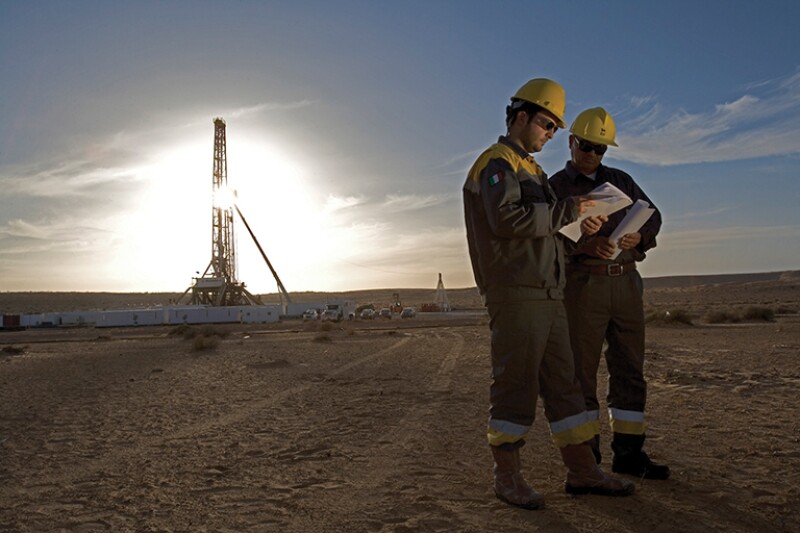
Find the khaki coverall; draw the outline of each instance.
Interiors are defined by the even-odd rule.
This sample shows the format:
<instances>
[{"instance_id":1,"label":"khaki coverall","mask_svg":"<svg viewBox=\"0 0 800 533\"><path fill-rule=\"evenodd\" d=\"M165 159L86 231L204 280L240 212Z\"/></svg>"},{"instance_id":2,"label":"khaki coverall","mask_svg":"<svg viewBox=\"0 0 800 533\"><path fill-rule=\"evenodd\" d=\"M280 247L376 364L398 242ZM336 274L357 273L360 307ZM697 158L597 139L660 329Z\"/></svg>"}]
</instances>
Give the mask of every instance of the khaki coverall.
<instances>
[{"instance_id":1,"label":"khaki coverall","mask_svg":"<svg viewBox=\"0 0 800 533\"><path fill-rule=\"evenodd\" d=\"M463 189L465 216L469 251L477 286L483 296L490 315L492 372L488 434L489 443L494 446L522 443L534 420L537 397L541 394L553 439L559 447L586 442L595 434L595 425L586 412L580 386L575 375L563 298L565 279L565 261L563 245L557 233L560 228L576 219L577 210L573 200L558 201L541 168L530 155L504 137L481 155L470 170Z\"/></svg>"},{"instance_id":2,"label":"khaki coverall","mask_svg":"<svg viewBox=\"0 0 800 533\"><path fill-rule=\"evenodd\" d=\"M565 297L577 373L583 390L587 410L592 418L598 421L597 428L599 434L599 404L597 396L597 375L604 340L609 344L605 355L609 376L607 401L611 428L614 433L641 435L645 434L646 381L643 374L645 341L645 322L643 306L643 286L641 277L636 270L636 262L644 260L646 251L656 246L656 237L661 225L661 215L657 210L640 230L642 238L638 246L630 250L623 250L614 261L574 253L575 244L568 244L569 259ZM600 165L593 180L581 174L568 162L565 168L554 175L549 181L560 198L586 194L602 183L609 182L624 192L635 202L640 199L654 205L629 175L620 170ZM625 209L610 216L597 235L608 237L625 216Z\"/></svg>"}]
</instances>

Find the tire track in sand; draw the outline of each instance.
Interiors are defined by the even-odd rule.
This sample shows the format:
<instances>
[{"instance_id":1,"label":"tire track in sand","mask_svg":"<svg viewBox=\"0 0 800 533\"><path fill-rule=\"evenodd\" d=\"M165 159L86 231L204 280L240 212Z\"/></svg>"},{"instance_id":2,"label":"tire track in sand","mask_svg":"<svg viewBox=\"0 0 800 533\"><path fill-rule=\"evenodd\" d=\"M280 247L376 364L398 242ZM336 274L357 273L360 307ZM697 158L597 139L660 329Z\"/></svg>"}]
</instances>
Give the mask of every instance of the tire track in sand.
<instances>
[{"instance_id":1,"label":"tire track in sand","mask_svg":"<svg viewBox=\"0 0 800 533\"><path fill-rule=\"evenodd\" d=\"M173 442L193 438L213 430L218 430L245 420L265 409L276 405L295 395L300 394L318 385L318 382L309 382L288 388L270 395L243 408L212 419L193 424L177 431L154 438L146 438L133 442L128 449L117 448L110 450L108 454L83 463L80 467L57 476L49 476L46 485L38 485L27 490L30 497L36 493L45 492L74 481L93 477L99 472L114 472L120 463L128 463L144 459L153 454L158 454L158 450ZM388 347L360 357L325 374L325 378L333 378L346 373L352 369L400 350L412 337L403 337Z\"/></svg>"}]
</instances>

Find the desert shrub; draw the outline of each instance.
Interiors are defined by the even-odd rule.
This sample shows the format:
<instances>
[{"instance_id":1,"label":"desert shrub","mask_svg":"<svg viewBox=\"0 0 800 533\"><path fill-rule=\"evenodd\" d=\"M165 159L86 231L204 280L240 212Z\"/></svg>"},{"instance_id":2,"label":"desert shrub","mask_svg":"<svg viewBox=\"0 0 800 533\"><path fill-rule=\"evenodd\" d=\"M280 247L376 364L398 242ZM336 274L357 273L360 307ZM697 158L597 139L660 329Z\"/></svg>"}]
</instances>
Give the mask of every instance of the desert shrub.
<instances>
[{"instance_id":1,"label":"desert shrub","mask_svg":"<svg viewBox=\"0 0 800 533\"><path fill-rule=\"evenodd\" d=\"M663 321L665 313L663 311L653 310L648 310L645 315L645 321L648 323Z\"/></svg>"},{"instance_id":2,"label":"desert shrub","mask_svg":"<svg viewBox=\"0 0 800 533\"><path fill-rule=\"evenodd\" d=\"M178 336L182 337L186 340L190 340L199 337L212 337L225 338L229 335L227 331L214 325L205 325L198 327L193 327L186 324L181 324L174 327L168 334L168 336Z\"/></svg>"},{"instance_id":3,"label":"desert shrub","mask_svg":"<svg viewBox=\"0 0 800 533\"><path fill-rule=\"evenodd\" d=\"M678 308L680 309L672 309L665 312L664 317L664 321L667 323L680 323L688 325L692 325L693 323L692 319L688 311Z\"/></svg>"},{"instance_id":4,"label":"desert shrub","mask_svg":"<svg viewBox=\"0 0 800 533\"><path fill-rule=\"evenodd\" d=\"M208 336L196 335L192 343L192 351L203 351L213 349L218 346L220 341L220 337L216 336Z\"/></svg>"},{"instance_id":5,"label":"desert shrub","mask_svg":"<svg viewBox=\"0 0 800 533\"><path fill-rule=\"evenodd\" d=\"M796 314L798 313L797 309L781 305L774 309L775 314Z\"/></svg>"},{"instance_id":6,"label":"desert shrub","mask_svg":"<svg viewBox=\"0 0 800 533\"><path fill-rule=\"evenodd\" d=\"M750 306L745 309L743 313L743 318L746 320L760 320L772 322L775 318L773 310L767 307L757 306Z\"/></svg>"},{"instance_id":7,"label":"desert shrub","mask_svg":"<svg viewBox=\"0 0 800 533\"><path fill-rule=\"evenodd\" d=\"M168 336L191 338L186 336L191 332L193 332L192 328L186 324L182 324L175 326L168 332Z\"/></svg>"},{"instance_id":8,"label":"desert shrub","mask_svg":"<svg viewBox=\"0 0 800 533\"><path fill-rule=\"evenodd\" d=\"M726 310L713 310L715 311L710 311L706 314L705 319L706 322L711 324L730 323L737 323L741 321L741 318L738 313Z\"/></svg>"},{"instance_id":9,"label":"desert shrub","mask_svg":"<svg viewBox=\"0 0 800 533\"><path fill-rule=\"evenodd\" d=\"M12 345L7 345L9 346L4 346L2 349L2 353L12 355L19 355L25 353L25 348L21 347L17 347Z\"/></svg>"},{"instance_id":10,"label":"desert shrub","mask_svg":"<svg viewBox=\"0 0 800 533\"><path fill-rule=\"evenodd\" d=\"M324 332L328 332L333 330L334 326L334 324L330 322L321 322L319 326L319 330Z\"/></svg>"},{"instance_id":11,"label":"desert shrub","mask_svg":"<svg viewBox=\"0 0 800 533\"><path fill-rule=\"evenodd\" d=\"M328 343L332 342L332 338L329 335L325 334L317 334L313 339L314 342L324 343Z\"/></svg>"},{"instance_id":12,"label":"desert shrub","mask_svg":"<svg viewBox=\"0 0 800 533\"><path fill-rule=\"evenodd\" d=\"M203 336L210 337L214 336L225 339L228 335L228 331L217 326L213 325L204 325L200 327L198 334Z\"/></svg>"},{"instance_id":13,"label":"desert shrub","mask_svg":"<svg viewBox=\"0 0 800 533\"><path fill-rule=\"evenodd\" d=\"M671 309L666 311L652 310L646 313L645 320L648 323L663 323L667 324L672 323L680 323L688 325L693 325L693 321L689 312L683 309Z\"/></svg>"}]
</instances>

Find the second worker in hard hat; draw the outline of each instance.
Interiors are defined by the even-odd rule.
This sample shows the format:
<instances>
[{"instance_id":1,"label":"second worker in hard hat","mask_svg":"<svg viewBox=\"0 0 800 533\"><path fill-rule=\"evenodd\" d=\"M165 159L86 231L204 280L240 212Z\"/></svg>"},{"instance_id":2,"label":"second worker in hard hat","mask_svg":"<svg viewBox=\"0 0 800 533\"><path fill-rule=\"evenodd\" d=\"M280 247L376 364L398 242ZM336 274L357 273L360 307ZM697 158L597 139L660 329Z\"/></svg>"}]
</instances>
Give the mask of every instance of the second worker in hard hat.
<instances>
[{"instance_id":1,"label":"second worker in hard hat","mask_svg":"<svg viewBox=\"0 0 800 533\"><path fill-rule=\"evenodd\" d=\"M610 242L609 237L628 211L623 209L611 215L596 234L582 237L577 243L567 242L568 257L565 296L571 339L577 374L583 390L587 410L595 421L595 434L592 445L598 464L601 460L599 433L599 404L597 396L597 374L604 343L608 345L605 354L609 377L607 403L613 438L611 445L613 452L612 471L649 479L668 479L670 471L667 466L652 462L642 448L645 438L646 381L643 374L645 342L645 324L642 280L637 270L637 263L645 259L647 251L656 246L656 238L662 223L661 214L657 209L639 231L622 236L618 242ZM600 106L582 111L575 119L570 129L569 144L571 158L563 169L551 177L550 182L559 198L584 195L603 183L610 183L628 195L632 201L643 200L656 207L630 175L618 169L604 166L601 161L609 146L616 147L616 129L612 116ZM617 248L622 251L612 259Z\"/></svg>"},{"instance_id":2,"label":"second worker in hard hat","mask_svg":"<svg viewBox=\"0 0 800 533\"><path fill-rule=\"evenodd\" d=\"M510 504L529 509L541 508L543 497L528 485L521 471L520 449L534 421L537 398L541 396L552 436L568 469L566 492L626 496L635 490L631 482L610 477L597 467L588 441L593 435L593 425L586 412L580 386L576 380L563 302L564 272L564 249L557 231L574 220L592 204L582 198L557 199L544 173L531 154L540 151L564 123L565 90L553 80L538 78L528 82L515 94L506 110L507 133L480 155L470 170L463 188L464 209L469 251L477 286L484 299L490 315L492 381L490 387L490 407L487 436L494 461L494 489L498 498Z\"/></svg>"}]
</instances>

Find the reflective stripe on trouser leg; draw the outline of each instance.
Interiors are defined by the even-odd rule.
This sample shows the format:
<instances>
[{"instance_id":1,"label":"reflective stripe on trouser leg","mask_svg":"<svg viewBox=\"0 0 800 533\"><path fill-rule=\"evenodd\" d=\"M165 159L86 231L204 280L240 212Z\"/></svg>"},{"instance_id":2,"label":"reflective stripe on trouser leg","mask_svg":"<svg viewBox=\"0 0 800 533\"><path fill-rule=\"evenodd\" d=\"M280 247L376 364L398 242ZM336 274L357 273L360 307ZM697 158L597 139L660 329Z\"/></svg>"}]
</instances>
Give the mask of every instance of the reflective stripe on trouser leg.
<instances>
[{"instance_id":1,"label":"reflective stripe on trouser leg","mask_svg":"<svg viewBox=\"0 0 800 533\"><path fill-rule=\"evenodd\" d=\"M640 411L632 411L613 408L609 408L609 413L611 429L615 433L619 433L637 435L641 435L645 433L646 426L644 413Z\"/></svg>"},{"instance_id":2,"label":"reflective stripe on trouser leg","mask_svg":"<svg viewBox=\"0 0 800 533\"><path fill-rule=\"evenodd\" d=\"M637 271L617 278L610 278L612 290L612 318L608 325L607 334L608 348L605 354L609 373L608 406L612 412L621 412L620 416L612 416L612 428L618 433L639 434L644 433L644 417L647 389L644 373L645 325L642 296L642 281Z\"/></svg>"},{"instance_id":3,"label":"reflective stripe on trouser leg","mask_svg":"<svg viewBox=\"0 0 800 533\"><path fill-rule=\"evenodd\" d=\"M550 428L553 440L558 447L564 447L568 445L583 443L591 439L599 433L599 421L590 419L586 412L583 412L560 420L550 422Z\"/></svg>"},{"instance_id":4,"label":"reflective stripe on trouser leg","mask_svg":"<svg viewBox=\"0 0 800 533\"><path fill-rule=\"evenodd\" d=\"M536 411L536 401L539 395L539 368L547 336L541 331L542 327L534 317L538 317L536 301L492 303L487 304L490 319L489 326L492 331L492 382L489 388L489 427L487 433L488 442L493 445L517 442L523 438L533 423Z\"/></svg>"},{"instance_id":5,"label":"reflective stripe on trouser leg","mask_svg":"<svg viewBox=\"0 0 800 533\"><path fill-rule=\"evenodd\" d=\"M585 442L599 432L599 423L596 415L593 420L585 409L585 403L581 388L575 373L565 309L561 301L557 301L552 309L553 313L545 351L540 367L539 376L539 383L546 416L550 424L551 436L558 447Z\"/></svg>"},{"instance_id":6,"label":"reflective stripe on trouser leg","mask_svg":"<svg viewBox=\"0 0 800 533\"><path fill-rule=\"evenodd\" d=\"M487 436L489 444L493 446L499 446L503 444L509 444L517 442L524 438L531 426L521 425L506 421L500 420L494 420L490 419L488 425Z\"/></svg>"}]
</instances>

